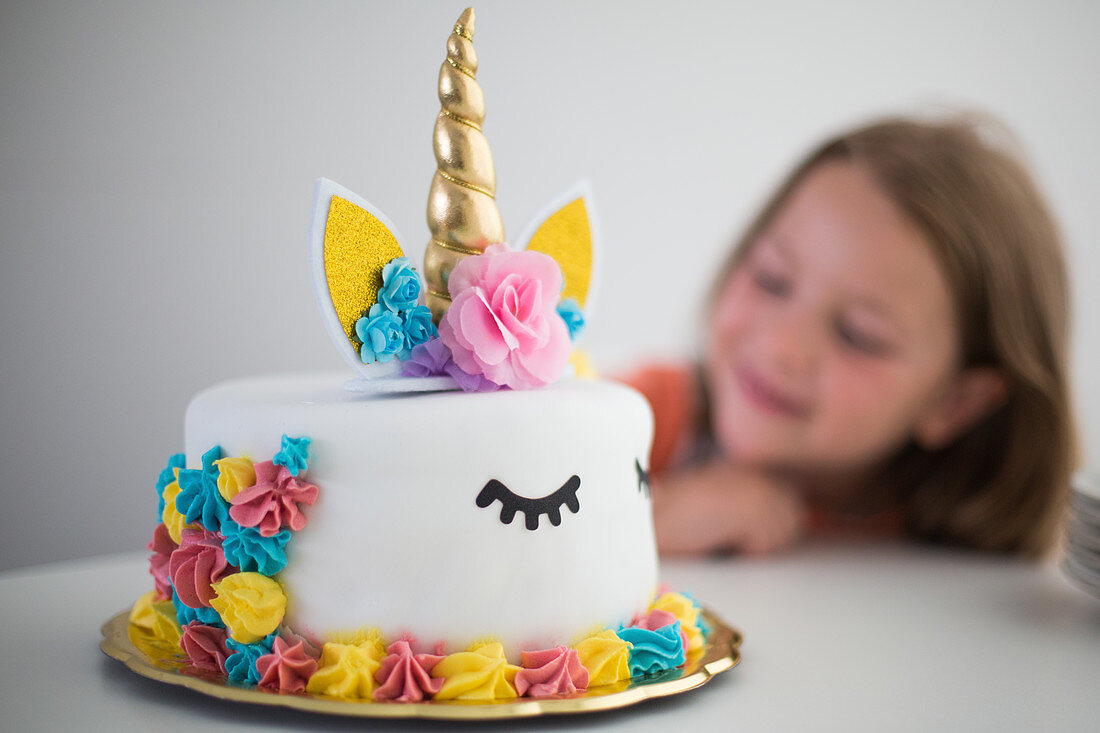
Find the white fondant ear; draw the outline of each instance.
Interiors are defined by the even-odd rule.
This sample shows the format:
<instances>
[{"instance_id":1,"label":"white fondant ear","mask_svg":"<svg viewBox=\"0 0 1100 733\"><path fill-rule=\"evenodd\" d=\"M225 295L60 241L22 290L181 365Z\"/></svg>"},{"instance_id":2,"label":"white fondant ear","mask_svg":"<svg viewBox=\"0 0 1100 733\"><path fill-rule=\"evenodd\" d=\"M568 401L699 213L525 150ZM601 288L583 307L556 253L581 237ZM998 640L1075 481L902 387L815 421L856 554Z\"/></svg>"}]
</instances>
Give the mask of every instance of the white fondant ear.
<instances>
[{"instance_id":1,"label":"white fondant ear","mask_svg":"<svg viewBox=\"0 0 1100 733\"><path fill-rule=\"evenodd\" d=\"M369 202L331 180L320 178L316 183L309 239L309 254L314 294L327 331L342 357L363 377L373 378L399 374L400 362L396 359L383 363L364 364L360 356L358 339L355 335L355 324L377 301L382 269L390 260L403 255L402 239L394 225Z\"/></svg>"},{"instance_id":2,"label":"white fondant ear","mask_svg":"<svg viewBox=\"0 0 1100 733\"><path fill-rule=\"evenodd\" d=\"M554 258L561 267L565 282L562 297L574 299L580 307L586 322L590 322L599 278L601 253L597 221L591 188L586 181L579 181L568 188L535 216L515 242L514 249L528 249L545 253Z\"/></svg>"}]
</instances>

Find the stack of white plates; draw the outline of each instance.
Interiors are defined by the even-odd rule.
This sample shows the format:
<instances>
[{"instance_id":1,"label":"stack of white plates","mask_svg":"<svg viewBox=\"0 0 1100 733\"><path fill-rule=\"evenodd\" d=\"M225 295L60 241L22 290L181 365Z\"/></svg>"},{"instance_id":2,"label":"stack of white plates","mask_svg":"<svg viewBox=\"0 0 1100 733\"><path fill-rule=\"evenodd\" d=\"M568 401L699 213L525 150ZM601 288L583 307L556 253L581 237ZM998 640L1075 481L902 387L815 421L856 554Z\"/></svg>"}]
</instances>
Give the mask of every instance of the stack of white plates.
<instances>
[{"instance_id":1,"label":"stack of white plates","mask_svg":"<svg viewBox=\"0 0 1100 733\"><path fill-rule=\"evenodd\" d=\"M1087 590L1100 597L1100 474L1082 472L1074 478L1066 529L1066 556L1063 563L1064 572Z\"/></svg>"}]
</instances>

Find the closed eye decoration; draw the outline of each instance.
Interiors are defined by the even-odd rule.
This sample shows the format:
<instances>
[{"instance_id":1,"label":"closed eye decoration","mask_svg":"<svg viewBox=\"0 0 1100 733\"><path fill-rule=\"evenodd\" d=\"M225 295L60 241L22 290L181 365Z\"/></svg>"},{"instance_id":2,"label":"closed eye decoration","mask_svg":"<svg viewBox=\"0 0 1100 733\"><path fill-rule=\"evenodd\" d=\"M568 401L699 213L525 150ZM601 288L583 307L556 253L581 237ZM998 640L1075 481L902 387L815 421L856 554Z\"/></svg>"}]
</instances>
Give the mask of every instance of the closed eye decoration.
<instances>
[{"instance_id":1,"label":"closed eye decoration","mask_svg":"<svg viewBox=\"0 0 1100 733\"><path fill-rule=\"evenodd\" d=\"M580 505L576 494L580 487L580 478L574 474L557 490L551 494L538 498L530 498L517 495L499 480L493 479L486 483L476 499L477 506L481 508L489 507L495 500L501 503L500 521L505 524L510 524L518 513L524 513L526 528L532 531L538 529L541 515L546 514L552 525L557 526L561 524L561 507L566 506L574 515L579 511Z\"/></svg>"},{"instance_id":2,"label":"closed eye decoration","mask_svg":"<svg viewBox=\"0 0 1100 733\"><path fill-rule=\"evenodd\" d=\"M635 458L635 463L634 465L637 476L638 488L639 493L643 493L646 498L651 498L651 490L648 472L642 467L639 460Z\"/></svg>"}]
</instances>

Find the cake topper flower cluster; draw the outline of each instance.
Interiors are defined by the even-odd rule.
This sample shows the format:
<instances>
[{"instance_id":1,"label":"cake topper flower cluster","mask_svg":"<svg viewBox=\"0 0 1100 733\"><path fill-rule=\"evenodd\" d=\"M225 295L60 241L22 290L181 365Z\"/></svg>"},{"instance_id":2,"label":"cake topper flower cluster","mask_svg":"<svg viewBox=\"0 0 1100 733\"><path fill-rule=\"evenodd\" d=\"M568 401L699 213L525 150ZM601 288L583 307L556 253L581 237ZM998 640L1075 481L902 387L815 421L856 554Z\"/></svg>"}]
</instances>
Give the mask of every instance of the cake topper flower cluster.
<instances>
[{"instance_id":1,"label":"cake topper flower cluster","mask_svg":"<svg viewBox=\"0 0 1100 733\"><path fill-rule=\"evenodd\" d=\"M496 180L490 149L482 128L485 116L484 97L476 79L478 60L473 44L474 14L470 7L461 14L446 42L447 54L439 72L438 91L441 108L432 134L437 167L430 186L427 215L430 237L424 253L423 280L408 257L403 238L383 213L364 199L326 178L316 183L310 233L310 254L314 291L327 329L342 356L360 375L347 388L360 391L401 392L460 388L467 391L537 388L556 381L565 373L573 344L591 313L597 273L597 240L591 193L583 181L572 186L538 214L511 246L505 242L503 223L495 202Z\"/></svg>"}]
</instances>

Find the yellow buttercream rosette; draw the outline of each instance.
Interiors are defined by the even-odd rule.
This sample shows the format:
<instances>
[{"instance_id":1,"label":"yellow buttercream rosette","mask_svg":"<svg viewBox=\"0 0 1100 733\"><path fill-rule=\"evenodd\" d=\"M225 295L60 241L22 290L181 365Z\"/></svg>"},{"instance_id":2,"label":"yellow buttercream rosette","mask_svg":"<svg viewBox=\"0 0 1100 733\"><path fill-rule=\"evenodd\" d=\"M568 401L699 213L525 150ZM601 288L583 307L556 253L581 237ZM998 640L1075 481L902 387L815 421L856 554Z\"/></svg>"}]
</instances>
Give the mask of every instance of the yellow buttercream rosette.
<instances>
[{"instance_id":1,"label":"yellow buttercream rosette","mask_svg":"<svg viewBox=\"0 0 1100 733\"><path fill-rule=\"evenodd\" d=\"M253 462L247 458L241 457L228 457L213 461L219 470L217 485L219 493L225 501L230 502L234 496L244 489L253 486L256 481L256 476Z\"/></svg>"},{"instance_id":2,"label":"yellow buttercream rosette","mask_svg":"<svg viewBox=\"0 0 1100 733\"><path fill-rule=\"evenodd\" d=\"M211 601L211 605L219 614L229 630L230 637L239 643L250 644L274 632L284 617L287 599L280 585L271 578L255 572L241 572L229 576L211 586L217 595Z\"/></svg>"},{"instance_id":3,"label":"yellow buttercream rosette","mask_svg":"<svg viewBox=\"0 0 1100 733\"><path fill-rule=\"evenodd\" d=\"M156 590L143 594L132 608L129 618L132 632L137 632L143 641L151 643L163 643L173 647L178 646L181 635L181 631L173 604L169 601L155 602Z\"/></svg>"},{"instance_id":4,"label":"yellow buttercream rosette","mask_svg":"<svg viewBox=\"0 0 1100 733\"><path fill-rule=\"evenodd\" d=\"M379 629L374 628L357 630L353 632L334 632L327 635L325 641L340 644L362 646L369 652L371 656L380 659L385 656L386 644Z\"/></svg>"},{"instance_id":5,"label":"yellow buttercream rosette","mask_svg":"<svg viewBox=\"0 0 1100 733\"><path fill-rule=\"evenodd\" d=\"M359 643L350 643L328 642L323 645L319 667L308 681L306 691L310 693L349 699L372 699L375 683L374 674L379 669L384 652L382 644L375 638L371 637Z\"/></svg>"},{"instance_id":6,"label":"yellow buttercream rosette","mask_svg":"<svg viewBox=\"0 0 1100 733\"><path fill-rule=\"evenodd\" d=\"M568 362L573 368L575 377L581 379L593 380L599 378L599 373L592 362L587 352L575 349L570 354Z\"/></svg>"},{"instance_id":7,"label":"yellow buttercream rosette","mask_svg":"<svg viewBox=\"0 0 1100 733\"><path fill-rule=\"evenodd\" d=\"M162 519L172 539L178 546L181 542L182 530L189 526L184 515L177 510L176 499L181 490L178 481L180 468L173 468L174 480L166 485L163 491L163 497L165 501L165 507L162 515Z\"/></svg>"},{"instance_id":8,"label":"yellow buttercream rosette","mask_svg":"<svg viewBox=\"0 0 1100 733\"><path fill-rule=\"evenodd\" d=\"M700 610L691 599L681 593L667 592L659 597L653 604L651 608L672 613L680 621L681 629L686 635L688 642L687 653L703 648L706 643L698 621Z\"/></svg>"},{"instance_id":9,"label":"yellow buttercream rosette","mask_svg":"<svg viewBox=\"0 0 1100 733\"><path fill-rule=\"evenodd\" d=\"M612 684L630 678L629 659L631 644L623 640L611 629L599 632L575 645L581 664L590 672L589 687Z\"/></svg>"},{"instance_id":10,"label":"yellow buttercream rosette","mask_svg":"<svg viewBox=\"0 0 1100 733\"><path fill-rule=\"evenodd\" d=\"M515 677L520 667L507 663L502 644L494 642L480 646L471 651L459 652L447 656L432 668L431 677L445 679L443 686L433 699L438 700L470 700L487 701L497 699L509 699L518 697L514 684Z\"/></svg>"}]
</instances>

